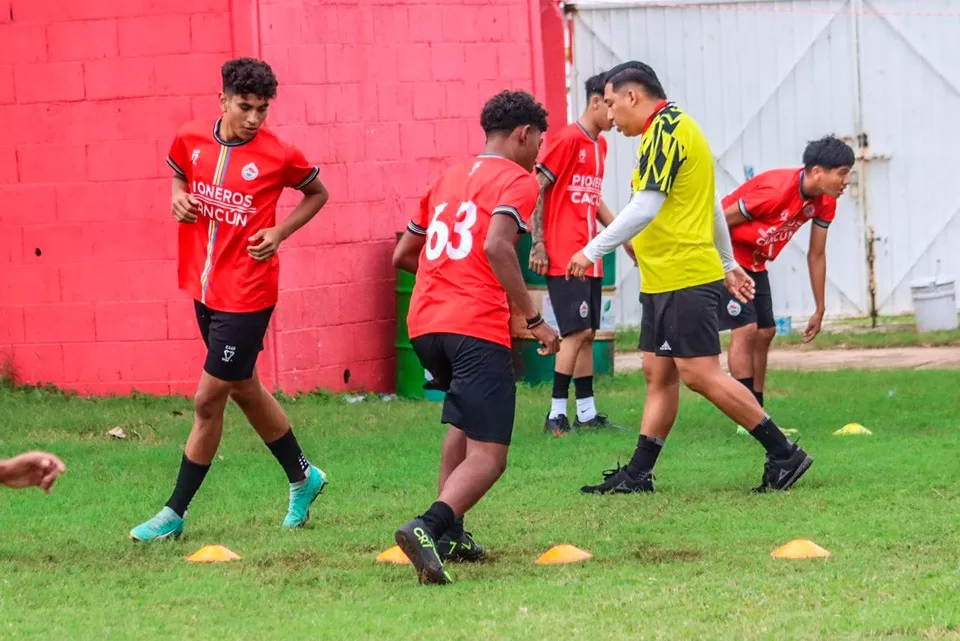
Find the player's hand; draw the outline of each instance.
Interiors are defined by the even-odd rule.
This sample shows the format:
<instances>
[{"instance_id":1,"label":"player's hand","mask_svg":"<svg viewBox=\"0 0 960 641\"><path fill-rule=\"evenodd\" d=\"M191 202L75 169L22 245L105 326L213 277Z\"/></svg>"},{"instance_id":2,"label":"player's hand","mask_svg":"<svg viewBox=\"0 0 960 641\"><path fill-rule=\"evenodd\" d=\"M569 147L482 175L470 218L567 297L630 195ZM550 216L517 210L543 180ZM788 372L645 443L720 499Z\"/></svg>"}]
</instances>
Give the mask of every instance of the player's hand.
<instances>
[{"instance_id":1,"label":"player's hand","mask_svg":"<svg viewBox=\"0 0 960 641\"><path fill-rule=\"evenodd\" d=\"M549 260L543 241L533 244L530 252L529 261L529 267L531 271L540 275L545 275L549 266Z\"/></svg>"},{"instance_id":2,"label":"player's hand","mask_svg":"<svg viewBox=\"0 0 960 641\"><path fill-rule=\"evenodd\" d=\"M581 250L571 258L571 260L566 270L566 277L568 281L572 276L584 281L586 271L595 264L587 258Z\"/></svg>"},{"instance_id":3,"label":"player's hand","mask_svg":"<svg viewBox=\"0 0 960 641\"><path fill-rule=\"evenodd\" d=\"M173 197L172 206L172 214L177 221L181 223L194 223L197 219L197 212L199 211L200 203L195 197L186 192L181 192Z\"/></svg>"},{"instance_id":4,"label":"player's hand","mask_svg":"<svg viewBox=\"0 0 960 641\"><path fill-rule=\"evenodd\" d=\"M742 303L746 303L753 300L755 292L755 283L745 272L740 266L725 274L725 285L728 291L738 300Z\"/></svg>"},{"instance_id":5,"label":"player's hand","mask_svg":"<svg viewBox=\"0 0 960 641\"><path fill-rule=\"evenodd\" d=\"M537 326L530 330L533 335L541 344L537 351L542 356L547 356L555 354L559 351L561 338L557 331L550 326L545 321Z\"/></svg>"},{"instance_id":6,"label":"player's hand","mask_svg":"<svg viewBox=\"0 0 960 641\"><path fill-rule=\"evenodd\" d=\"M817 312L811 316L809 320L803 335L803 343L809 343L819 334L822 328L823 312Z\"/></svg>"},{"instance_id":7,"label":"player's hand","mask_svg":"<svg viewBox=\"0 0 960 641\"><path fill-rule=\"evenodd\" d=\"M38 487L49 493L57 477L65 471L65 466L61 460L53 454L35 451L22 454L2 463L2 472L0 472L0 482L9 487L15 488Z\"/></svg>"},{"instance_id":8,"label":"player's hand","mask_svg":"<svg viewBox=\"0 0 960 641\"><path fill-rule=\"evenodd\" d=\"M630 259L631 259L635 266L638 264L634 248L630 240L622 245L623 248Z\"/></svg>"},{"instance_id":9,"label":"player's hand","mask_svg":"<svg viewBox=\"0 0 960 641\"><path fill-rule=\"evenodd\" d=\"M264 261L268 260L274 256L277 252L283 239L281 233L278 228L274 227L258 231L249 238L248 254L256 260Z\"/></svg>"}]
</instances>

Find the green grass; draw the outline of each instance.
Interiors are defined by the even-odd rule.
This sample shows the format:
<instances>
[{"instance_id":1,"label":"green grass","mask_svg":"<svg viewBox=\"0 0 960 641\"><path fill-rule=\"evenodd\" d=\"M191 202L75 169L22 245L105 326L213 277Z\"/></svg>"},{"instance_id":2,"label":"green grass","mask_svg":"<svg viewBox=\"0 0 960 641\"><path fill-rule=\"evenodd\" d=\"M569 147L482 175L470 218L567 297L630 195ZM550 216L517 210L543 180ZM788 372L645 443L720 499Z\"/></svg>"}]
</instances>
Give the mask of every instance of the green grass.
<instances>
[{"instance_id":1,"label":"green grass","mask_svg":"<svg viewBox=\"0 0 960 641\"><path fill-rule=\"evenodd\" d=\"M917 333L912 316L894 316L892 317L878 317L877 327L872 327L870 318L844 319L825 323L821 334L811 343L803 346L802 339L803 329L795 326L793 335L775 337L773 348L799 348L812 350L835 349L867 349L876 348L960 346L960 329L953 330ZM634 351L638 349L639 335L639 328L618 328L615 337L615 348L619 351ZM730 332L722 332L721 337L722 344L725 349L730 344Z\"/></svg>"},{"instance_id":2,"label":"green grass","mask_svg":"<svg viewBox=\"0 0 960 641\"><path fill-rule=\"evenodd\" d=\"M61 454L69 469L49 498L37 491L0 491L0 638L21 639L537 639L960 639L960 487L957 483L960 415L954 373L924 372L771 373L769 406L782 426L795 428L817 463L790 493L758 496L747 492L761 477L762 449L700 398L685 392L677 425L657 468L658 494L649 496L586 497L576 490L631 453L644 394L638 373L599 383L600 408L631 429L621 434L585 434L559 441L540 432L549 390L521 390L511 468L468 518L468 528L492 551L492 562L470 567L453 566L454 586L419 587L410 567L376 564L374 555L392 545L393 529L432 502L440 441L439 406L424 403L369 401L351 406L336 398L307 397L285 401L307 453L329 473L331 482L305 531L280 531L286 504L286 479L268 452L231 407L220 454L188 517L186 540L144 547L126 540L127 530L159 509L171 489L191 413L187 400L147 398L88 400L42 392L0 390L0 455L41 447ZM793 538L810 538L834 553L828 560L779 561L768 553ZM536 566L533 559L558 542L590 549L595 558L574 566ZM223 565L192 565L183 558L205 544L226 544L244 559ZM831 432L853 420L874 430L870 437L834 437ZM103 432L122 425L132 438L116 441Z\"/></svg>"}]
</instances>

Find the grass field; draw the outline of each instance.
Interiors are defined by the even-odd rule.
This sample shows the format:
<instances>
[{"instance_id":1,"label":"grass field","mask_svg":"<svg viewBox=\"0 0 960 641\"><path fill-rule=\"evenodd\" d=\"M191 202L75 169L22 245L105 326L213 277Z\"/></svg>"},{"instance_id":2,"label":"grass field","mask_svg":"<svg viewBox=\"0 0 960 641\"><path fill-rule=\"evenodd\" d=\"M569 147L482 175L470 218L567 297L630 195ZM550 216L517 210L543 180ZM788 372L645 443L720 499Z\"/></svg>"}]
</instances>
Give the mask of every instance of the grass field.
<instances>
[{"instance_id":1,"label":"grass field","mask_svg":"<svg viewBox=\"0 0 960 641\"><path fill-rule=\"evenodd\" d=\"M821 334L811 343L804 345L801 340L806 319L799 319L802 324L794 326L793 335L775 337L773 348L792 348L808 350L839 349L865 349L878 348L960 346L960 329L918 333L912 316L894 316L890 317L878 317L877 327L872 327L870 318L844 319L825 323ZM615 342L618 351L633 351L638 349L639 328L621 328L616 331ZM725 349L730 344L730 332L722 332L720 338Z\"/></svg>"},{"instance_id":2,"label":"grass field","mask_svg":"<svg viewBox=\"0 0 960 641\"><path fill-rule=\"evenodd\" d=\"M960 456L956 373L928 372L771 373L768 407L783 427L795 428L816 462L801 484L785 495L750 495L761 476L762 449L700 398L685 393L678 423L658 465L656 496L581 497L577 488L631 453L644 393L639 373L604 381L597 386L601 408L630 429L622 433L586 434L558 441L540 432L549 392L522 389L510 470L468 518L468 527L492 552L492 561L472 567L453 566L454 586L419 587L409 566L377 565L374 555L392 545L393 529L432 502L441 431L438 405L376 399L352 405L332 396L285 400L307 453L328 472L331 482L306 529L288 533L278 529L286 508L286 477L232 407L220 456L192 507L184 541L136 546L125 537L130 527L155 513L169 494L191 418L187 400L144 398L85 400L34 390L0 390L0 455L40 447L63 456L69 469L49 497L37 491L0 491L0 638L19 639L567 639L960 639ZM834 554L824 561L771 560L771 550L794 538L810 538ZM590 549L595 558L575 566L536 566L533 559L558 542ZM227 545L243 560L221 565L188 564L183 557L212 542ZM835 437L831 432L853 420L872 429L873 437ZM104 431L122 425L132 438L113 440Z\"/></svg>"}]
</instances>

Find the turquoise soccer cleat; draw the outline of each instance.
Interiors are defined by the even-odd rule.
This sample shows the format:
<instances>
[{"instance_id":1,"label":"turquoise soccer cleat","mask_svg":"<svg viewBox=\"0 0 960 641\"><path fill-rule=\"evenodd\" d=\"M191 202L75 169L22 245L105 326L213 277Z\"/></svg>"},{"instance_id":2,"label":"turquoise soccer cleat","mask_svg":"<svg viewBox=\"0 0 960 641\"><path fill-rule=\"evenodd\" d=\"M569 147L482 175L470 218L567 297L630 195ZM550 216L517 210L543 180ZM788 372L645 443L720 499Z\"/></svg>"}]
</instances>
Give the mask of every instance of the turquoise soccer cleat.
<instances>
[{"instance_id":1,"label":"turquoise soccer cleat","mask_svg":"<svg viewBox=\"0 0 960 641\"><path fill-rule=\"evenodd\" d=\"M141 542L149 542L173 538L178 538L182 535L184 528L184 519L166 505L159 513L149 520L131 530L129 534L133 540Z\"/></svg>"},{"instance_id":2,"label":"turquoise soccer cleat","mask_svg":"<svg viewBox=\"0 0 960 641\"><path fill-rule=\"evenodd\" d=\"M296 528L301 527L309 520L309 509L327 484L327 477L321 469L311 465L304 481L291 486L288 512L283 522L282 528Z\"/></svg>"}]
</instances>

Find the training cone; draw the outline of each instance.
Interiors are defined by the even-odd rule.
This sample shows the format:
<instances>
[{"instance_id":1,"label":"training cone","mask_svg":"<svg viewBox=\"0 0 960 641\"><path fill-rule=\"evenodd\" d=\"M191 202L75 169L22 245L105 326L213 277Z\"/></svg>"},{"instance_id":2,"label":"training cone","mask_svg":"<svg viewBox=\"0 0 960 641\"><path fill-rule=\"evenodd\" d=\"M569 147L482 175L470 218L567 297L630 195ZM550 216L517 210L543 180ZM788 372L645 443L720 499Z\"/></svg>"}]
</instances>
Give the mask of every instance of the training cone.
<instances>
[{"instance_id":1,"label":"training cone","mask_svg":"<svg viewBox=\"0 0 960 641\"><path fill-rule=\"evenodd\" d=\"M220 545L209 545L203 547L193 554L187 557L188 562L223 562L235 560L239 560L241 557L232 551L225 547Z\"/></svg>"},{"instance_id":2,"label":"training cone","mask_svg":"<svg viewBox=\"0 0 960 641\"><path fill-rule=\"evenodd\" d=\"M773 558L791 559L828 558L831 553L809 540L803 539L798 539L789 542L770 553Z\"/></svg>"},{"instance_id":3,"label":"training cone","mask_svg":"<svg viewBox=\"0 0 960 641\"><path fill-rule=\"evenodd\" d=\"M536 564L554 564L573 563L585 560L591 558L592 554L589 552L568 544L561 544L551 548L535 561Z\"/></svg>"},{"instance_id":4,"label":"training cone","mask_svg":"<svg viewBox=\"0 0 960 641\"><path fill-rule=\"evenodd\" d=\"M873 433L858 423L851 423L846 425L842 428L834 432L834 435L870 435Z\"/></svg>"},{"instance_id":5,"label":"training cone","mask_svg":"<svg viewBox=\"0 0 960 641\"><path fill-rule=\"evenodd\" d=\"M410 564L412 563L400 547L395 545L381 553L376 557L376 562L382 562L398 564Z\"/></svg>"}]
</instances>

